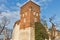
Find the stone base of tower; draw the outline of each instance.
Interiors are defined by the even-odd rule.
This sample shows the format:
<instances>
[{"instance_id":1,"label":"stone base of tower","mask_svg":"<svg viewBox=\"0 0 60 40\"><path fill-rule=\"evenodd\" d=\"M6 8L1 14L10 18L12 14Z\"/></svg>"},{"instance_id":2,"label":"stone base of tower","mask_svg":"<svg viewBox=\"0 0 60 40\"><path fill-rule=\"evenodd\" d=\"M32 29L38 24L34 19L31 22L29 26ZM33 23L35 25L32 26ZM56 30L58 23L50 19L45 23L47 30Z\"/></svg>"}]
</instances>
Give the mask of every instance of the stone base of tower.
<instances>
[{"instance_id":1,"label":"stone base of tower","mask_svg":"<svg viewBox=\"0 0 60 40\"><path fill-rule=\"evenodd\" d=\"M34 29L30 27L25 29L20 30L20 40L35 40Z\"/></svg>"},{"instance_id":2,"label":"stone base of tower","mask_svg":"<svg viewBox=\"0 0 60 40\"><path fill-rule=\"evenodd\" d=\"M13 31L13 33L12 40L35 40L35 37L34 28L31 27L23 29L21 29L20 31L19 26L18 24L17 27L16 25Z\"/></svg>"}]
</instances>

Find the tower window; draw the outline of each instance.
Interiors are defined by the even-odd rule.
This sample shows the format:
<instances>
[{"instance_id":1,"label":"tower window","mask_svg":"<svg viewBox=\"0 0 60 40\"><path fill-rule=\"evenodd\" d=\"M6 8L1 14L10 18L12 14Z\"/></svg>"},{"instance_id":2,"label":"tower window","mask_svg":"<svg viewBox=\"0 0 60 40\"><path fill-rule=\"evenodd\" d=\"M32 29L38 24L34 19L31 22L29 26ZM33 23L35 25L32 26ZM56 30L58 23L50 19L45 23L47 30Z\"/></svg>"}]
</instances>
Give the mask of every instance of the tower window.
<instances>
[{"instance_id":1,"label":"tower window","mask_svg":"<svg viewBox=\"0 0 60 40\"><path fill-rule=\"evenodd\" d=\"M32 14L35 15L35 12Z\"/></svg>"},{"instance_id":2,"label":"tower window","mask_svg":"<svg viewBox=\"0 0 60 40\"><path fill-rule=\"evenodd\" d=\"M25 13L27 17L27 12L25 12Z\"/></svg>"},{"instance_id":3,"label":"tower window","mask_svg":"<svg viewBox=\"0 0 60 40\"><path fill-rule=\"evenodd\" d=\"M24 13L23 16L24 18Z\"/></svg>"},{"instance_id":4,"label":"tower window","mask_svg":"<svg viewBox=\"0 0 60 40\"><path fill-rule=\"evenodd\" d=\"M31 11L31 7L29 10Z\"/></svg>"},{"instance_id":5,"label":"tower window","mask_svg":"<svg viewBox=\"0 0 60 40\"><path fill-rule=\"evenodd\" d=\"M38 13L36 13L36 16L38 16Z\"/></svg>"},{"instance_id":6,"label":"tower window","mask_svg":"<svg viewBox=\"0 0 60 40\"><path fill-rule=\"evenodd\" d=\"M36 19L35 17L34 22L37 22L37 18Z\"/></svg>"},{"instance_id":7,"label":"tower window","mask_svg":"<svg viewBox=\"0 0 60 40\"><path fill-rule=\"evenodd\" d=\"M26 18L24 18L24 23L26 23Z\"/></svg>"},{"instance_id":8,"label":"tower window","mask_svg":"<svg viewBox=\"0 0 60 40\"><path fill-rule=\"evenodd\" d=\"M28 10L33 11L33 7L30 6L30 9Z\"/></svg>"}]
</instances>

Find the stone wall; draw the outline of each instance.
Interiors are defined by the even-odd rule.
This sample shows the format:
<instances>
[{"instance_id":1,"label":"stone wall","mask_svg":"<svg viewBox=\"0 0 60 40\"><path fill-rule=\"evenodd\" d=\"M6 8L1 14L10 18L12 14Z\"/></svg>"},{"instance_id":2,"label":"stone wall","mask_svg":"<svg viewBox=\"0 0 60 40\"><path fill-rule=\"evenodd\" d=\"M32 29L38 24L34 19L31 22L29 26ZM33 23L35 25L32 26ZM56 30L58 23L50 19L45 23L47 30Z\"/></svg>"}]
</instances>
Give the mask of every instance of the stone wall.
<instances>
[{"instance_id":1,"label":"stone wall","mask_svg":"<svg viewBox=\"0 0 60 40\"><path fill-rule=\"evenodd\" d=\"M20 26L16 24L15 29L14 27L13 33L12 40L35 40L35 37L34 28L31 27L23 29L20 30L19 27Z\"/></svg>"},{"instance_id":2,"label":"stone wall","mask_svg":"<svg viewBox=\"0 0 60 40\"><path fill-rule=\"evenodd\" d=\"M19 30L19 25L16 24L13 30L12 39L13 40L19 40L20 30L19 32L20 28Z\"/></svg>"}]
</instances>

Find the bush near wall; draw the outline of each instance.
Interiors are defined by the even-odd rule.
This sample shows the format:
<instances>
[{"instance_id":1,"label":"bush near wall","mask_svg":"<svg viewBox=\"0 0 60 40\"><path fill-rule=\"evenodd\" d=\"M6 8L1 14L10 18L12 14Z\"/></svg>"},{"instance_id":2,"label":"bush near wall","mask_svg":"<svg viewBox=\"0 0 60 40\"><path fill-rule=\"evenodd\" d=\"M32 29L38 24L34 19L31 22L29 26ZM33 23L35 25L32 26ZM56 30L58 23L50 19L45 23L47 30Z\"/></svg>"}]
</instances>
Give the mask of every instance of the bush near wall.
<instances>
[{"instance_id":1,"label":"bush near wall","mask_svg":"<svg viewBox=\"0 0 60 40\"><path fill-rule=\"evenodd\" d=\"M45 38L48 39L48 35L45 28L40 22L36 22L35 25L35 40L45 40Z\"/></svg>"}]
</instances>

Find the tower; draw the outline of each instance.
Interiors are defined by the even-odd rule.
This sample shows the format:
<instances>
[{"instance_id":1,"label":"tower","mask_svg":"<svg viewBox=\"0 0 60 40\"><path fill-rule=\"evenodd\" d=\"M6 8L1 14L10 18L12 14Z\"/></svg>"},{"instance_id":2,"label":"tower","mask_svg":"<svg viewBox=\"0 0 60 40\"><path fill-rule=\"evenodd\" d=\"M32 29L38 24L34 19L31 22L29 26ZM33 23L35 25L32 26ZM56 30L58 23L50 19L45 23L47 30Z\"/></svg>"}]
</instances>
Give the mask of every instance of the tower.
<instances>
[{"instance_id":1,"label":"tower","mask_svg":"<svg viewBox=\"0 0 60 40\"><path fill-rule=\"evenodd\" d=\"M21 37L20 36L21 39L22 40L35 40L35 32L34 23L36 22L40 22L40 6L36 4L30 0L30 1L25 4L21 7L20 14L21 19L20 20L20 33L21 31L20 35ZM22 37L24 36L24 38L21 38Z\"/></svg>"},{"instance_id":2,"label":"tower","mask_svg":"<svg viewBox=\"0 0 60 40\"><path fill-rule=\"evenodd\" d=\"M21 17L20 21L21 25L20 23L20 29L24 29L29 27L33 27L34 23L36 22L40 22L40 6L36 4L30 0L30 1L25 4L21 7L20 17Z\"/></svg>"},{"instance_id":3,"label":"tower","mask_svg":"<svg viewBox=\"0 0 60 40\"><path fill-rule=\"evenodd\" d=\"M36 4L30 0L30 1L23 5L20 10L20 20L15 22L14 27L13 33L13 37L12 40L35 40L35 32L34 23L36 22L40 22L40 6Z\"/></svg>"}]
</instances>

